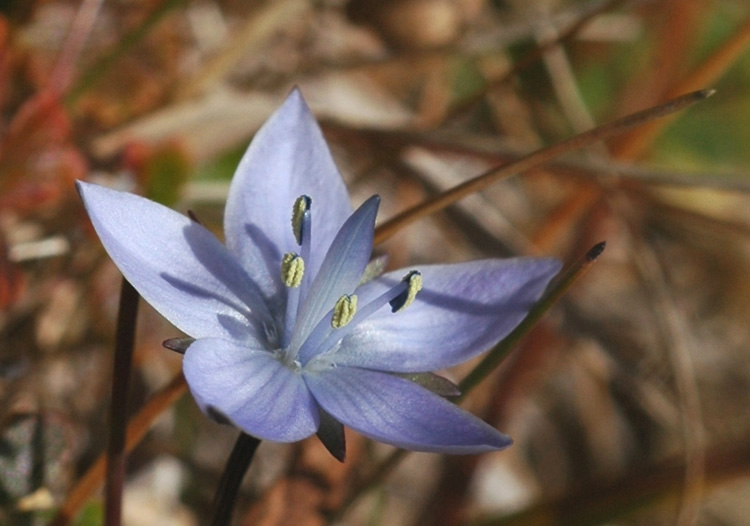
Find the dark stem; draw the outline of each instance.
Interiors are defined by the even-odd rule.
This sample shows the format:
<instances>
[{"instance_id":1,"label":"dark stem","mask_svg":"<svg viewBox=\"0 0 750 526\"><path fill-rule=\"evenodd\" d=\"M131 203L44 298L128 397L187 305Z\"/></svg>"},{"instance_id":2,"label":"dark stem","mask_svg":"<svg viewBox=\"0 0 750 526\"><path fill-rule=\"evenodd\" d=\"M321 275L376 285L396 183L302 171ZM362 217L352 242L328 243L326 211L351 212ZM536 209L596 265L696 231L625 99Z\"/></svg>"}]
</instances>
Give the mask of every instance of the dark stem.
<instances>
[{"instance_id":1,"label":"dark stem","mask_svg":"<svg viewBox=\"0 0 750 526\"><path fill-rule=\"evenodd\" d=\"M129 381L131 372L139 295L129 282L123 278L121 290L116 335L109 426L109 439L107 457L105 491L105 526L121 526L122 495L125 473L126 454L125 449L127 422L127 405Z\"/></svg>"},{"instance_id":2,"label":"dark stem","mask_svg":"<svg viewBox=\"0 0 750 526\"><path fill-rule=\"evenodd\" d=\"M211 526L229 526L238 491L245 474L251 463L260 441L261 440L241 432L228 459L217 489Z\"/></svg>"}]
</instances>

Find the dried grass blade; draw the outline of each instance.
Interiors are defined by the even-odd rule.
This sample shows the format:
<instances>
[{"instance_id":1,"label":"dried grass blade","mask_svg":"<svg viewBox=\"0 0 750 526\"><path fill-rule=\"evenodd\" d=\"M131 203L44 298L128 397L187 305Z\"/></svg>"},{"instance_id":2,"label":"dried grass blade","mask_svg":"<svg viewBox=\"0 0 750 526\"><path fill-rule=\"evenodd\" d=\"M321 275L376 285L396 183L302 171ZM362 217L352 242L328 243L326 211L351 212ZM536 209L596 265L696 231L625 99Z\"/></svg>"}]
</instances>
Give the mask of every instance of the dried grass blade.
<instances>
[{"instance_id":1,"label":"dried grass blade","mask_svg":"<svg viewBox=\"0 0 750 526\"><path fill-rule=\"evenodd\" d=\"M505 178L521 173L545 163L561 155L613 137L658 118L666 116L686 108L711 96L715 90L701 90L686 94L651 108L620 118L556 144L529 154L512 163L494 168L439 195L401 213L377 227L375 235L375 243L381 243L391 237L400 229L421 218L441 210L470 194L480 191Z\"/></svg>"}]
</instances>

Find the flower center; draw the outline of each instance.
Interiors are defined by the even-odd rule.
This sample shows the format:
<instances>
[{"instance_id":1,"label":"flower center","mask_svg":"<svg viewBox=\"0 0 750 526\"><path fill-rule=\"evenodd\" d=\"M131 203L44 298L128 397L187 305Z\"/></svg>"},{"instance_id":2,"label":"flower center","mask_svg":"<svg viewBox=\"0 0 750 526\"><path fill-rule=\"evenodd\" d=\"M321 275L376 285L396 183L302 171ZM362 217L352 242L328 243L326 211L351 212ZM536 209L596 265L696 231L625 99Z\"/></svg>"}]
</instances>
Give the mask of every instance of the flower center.
<instances>
[{"instance_id":1,"label":"flower center","mask_svg":"<svg viewBox=\"0 0 750 526\"><path fill-rule=\"evenodd\" d=\"M284 323L278 353L279 359L293 371L298 371L314 357L336 348L340 341L359 324L385 305L389 303L394 314L411 305L422 286L421 273L412 270L400 281L362 307L358 309L358 297L354 292L340 296L326 313L301 329L295 326L300 318L310 286L316 276L310 276L305 264L309 261L312 241L311 198L303 195L294 202L291 222L295 239L300 247L299 253L291 252L284 255L281 264L281 279L287 290L287 299ZM349 264L345 259L337 259L331 258L343 265ZM310 321L310 310L305 307L305 314ZM357 273L355 279L361 280L361 275ZM324 260L329 261L330 252Z\"/></svg>"}]
</instances>

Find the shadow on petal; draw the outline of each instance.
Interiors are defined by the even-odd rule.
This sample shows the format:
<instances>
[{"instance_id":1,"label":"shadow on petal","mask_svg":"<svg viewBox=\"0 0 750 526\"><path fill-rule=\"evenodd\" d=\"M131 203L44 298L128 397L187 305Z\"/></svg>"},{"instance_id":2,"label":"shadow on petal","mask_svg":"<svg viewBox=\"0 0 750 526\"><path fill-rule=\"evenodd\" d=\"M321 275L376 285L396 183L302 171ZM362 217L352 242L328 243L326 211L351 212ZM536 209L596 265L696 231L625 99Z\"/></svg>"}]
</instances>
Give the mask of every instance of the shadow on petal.
<instances>
[{"instance_id":1,"label":"shadow on petal","mask_svg":"<svg viewBox=\"0 0 750 526\"><path fill-rule=\"evenodd\" d=\"M217 251L217 246L202 242L203 232L205 228L196 223L192 223L184 227L183 232L186 241L197 261L212 275L221 283L231 290L253 311L255 315L270 319L270 314L266 305L266 299L257 283L246 273L240 264L224 246L220 244L221 252Z\"/></svg>"},{"instance_id":2,"label":"shadow on petal","mask_svg":"<svg viewBox=\"0 0 750 526\"><path fill-rule=\"evenodd\" d=\"M232 318L230 316L217 314L217 318L221 325L230 330L230 334L237 335L247 334L249 329L248 326L252 326L256 333L261 334L262 326L261 320L255 318L252 311L244 304L232 302L227 298L211 290L199 286L172 275L165 273L161 273L160 276L173 287L192 296L205 299L213 299L227 306L240 315L248 322L244 323L238 321L230 328L225 321Z\"/></svg>"},{"instance_id":3,"label":"shadow on petal","mask_svg":"<svg viewBox=\"0 0 750 526\"><path fill-rule=\"evenodd\" d=\"M261 247L268 253L267 257L263 259L267 272L269 276L274 276L280 272L280 267L282 258L282 254L274 242L255 224L246 223L244 226L247 234L252 243L256 246Z\"/></svg>"}]
</instances>

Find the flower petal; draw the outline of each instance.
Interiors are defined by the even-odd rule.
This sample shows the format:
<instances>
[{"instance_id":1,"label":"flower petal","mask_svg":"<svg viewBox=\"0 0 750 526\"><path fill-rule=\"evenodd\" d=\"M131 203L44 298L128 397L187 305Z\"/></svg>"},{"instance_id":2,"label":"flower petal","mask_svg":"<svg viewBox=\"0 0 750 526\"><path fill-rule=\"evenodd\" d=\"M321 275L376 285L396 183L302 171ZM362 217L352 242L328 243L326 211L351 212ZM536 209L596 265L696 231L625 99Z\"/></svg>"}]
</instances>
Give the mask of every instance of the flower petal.
<instances>
[{"instance_id":1,"label":"flower petal","mask_svg":"<svg viewBox=\"0 0 750 526\"><path fill-rule=\"evenodd\" d=\"M202 410L208 413L210 408L218 411L244 431L258 438L279 442L291 442L303 439L315 433L319 424L318 407L301 377L282 364L273 354L264 350L255 350L238 343L215 338L198 339L188 348L183 361L183 370L191 391Z\"/></svg>"},{"instance_id":2,"label":"flower petal","mask_svg":"<svg viewBox=\"0 0 750 526\"><path fill-rule=\"evenodd\" d=\"M347 191L320 130L299 91L295 89L286 100L257 133L238 167L231 184L226 207L224 226L227 245L231 251L238 255L247 270L269 298L278 295L283 290L279 275L282 255L298 249L290 221L294 201L302 194L311 196L312 242L311 261L305 261L307 272L316 273L336 233L352 211Z\"/></svg>"},{"instance_id":3,"label":"flower petal","mask_svg":"<svg viewBox=\"0 0 750 526\"><path fill-rule=\"evenodd\" d=\"M344 338L338 351L331 359L338 364L396 372L422 372L445 368L464 361L486 350L504 337L520 322L560 268L559 262L551 259L518 258L502 260L486 260L450 265L428 265L419 267L424 285L412 305L395 314L386 306L361 323ZM376 297L401 280L405 271L396 271L385 275L361 287L358 291L360 305L365 305L370 298Z\"/></svg>"},{"instance_id":4,"label":"flower petal","mask_svg":"<svg viewBox=\"0 0 750 526\"><path fill-rule=\"evenodd\" d=\"M352 293L357 287L371 255L374 232L374 226L380 200L379 196L373 196L360 206L347 220L337 234L304 300L296 323L292 340L292 346L300 346L324 315L330 311L342 295Z\"/></svg>"},{"instance_id":5,"label":"flower petal","mask_svg":"<svg viewBox=\"0 0 750 526\"><path fill-rule=\"evenodd\" d=\"M304 374L304 379L321 407L342 423L373 439L409 450L458 454L478 453L501 449L510 445L511 439L471 414L408 380L380 372L339 366Z\"/></svg>"},{"instance_id":6,"label":"flower petal","mask_svg":"<svg viewBox=\"0 0 750 526\"><path fill-rule=\"evenodd\" d=\"M270 316L254 284L224 246L205 228L168 208L138 196L79 181L77 187L96 231L106 250L120 270L146 301L178 328L192 337L219 336L242 340L253 334L262 334L261 322Z\"/></svg>"}]
</instances>

